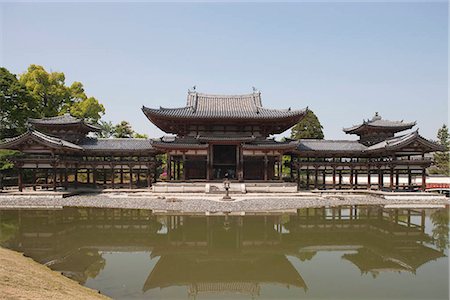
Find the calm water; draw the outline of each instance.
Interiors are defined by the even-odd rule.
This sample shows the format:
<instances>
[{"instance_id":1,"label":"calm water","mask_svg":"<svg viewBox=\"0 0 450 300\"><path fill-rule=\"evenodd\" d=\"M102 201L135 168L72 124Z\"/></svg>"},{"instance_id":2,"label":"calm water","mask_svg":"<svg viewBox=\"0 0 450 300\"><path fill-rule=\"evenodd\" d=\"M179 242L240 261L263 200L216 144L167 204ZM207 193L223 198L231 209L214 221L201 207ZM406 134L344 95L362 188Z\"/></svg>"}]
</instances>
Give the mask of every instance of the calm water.
<instances>
[{"instance_id":1,"label":"calm water","mask_svg":"<svg viewBox=\"0 0 450 300\"><path fill-rule=\"evenodd\" d=\"M334 208L300 209L296 214L252 216L157 216L146 210L68 208L61 210L0 210L0 242L2 246L20 251L75 280L114 298L191 299L247 299L251 298L272 299L322 298L345 299L449 299L448 231L449 227L449 210L398 210L373 207L344 207Z\"/></svg>"}]
</instances>

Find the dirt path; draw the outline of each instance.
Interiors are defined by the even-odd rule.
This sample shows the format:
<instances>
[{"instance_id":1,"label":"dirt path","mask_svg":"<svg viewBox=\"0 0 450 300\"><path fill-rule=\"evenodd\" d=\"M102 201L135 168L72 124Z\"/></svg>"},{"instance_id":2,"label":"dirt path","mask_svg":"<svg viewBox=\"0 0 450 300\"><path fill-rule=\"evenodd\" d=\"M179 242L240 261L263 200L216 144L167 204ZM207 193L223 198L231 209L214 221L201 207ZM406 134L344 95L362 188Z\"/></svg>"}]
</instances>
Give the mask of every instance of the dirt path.
<instances>
[{"instance_id":1,"label":"dirt path","mask_svg":"<svg viewBox=\"0 0 450 300\"><path fill-rule=\"evenodd\" d=\"M22 254L6 249L0 248L0 298L3 299L63 299L109 299L108 297L98 294L98 292L82 286L76 282L63 276L36 262L29 258L24 257Z\"/></svg>"}]
</instances>

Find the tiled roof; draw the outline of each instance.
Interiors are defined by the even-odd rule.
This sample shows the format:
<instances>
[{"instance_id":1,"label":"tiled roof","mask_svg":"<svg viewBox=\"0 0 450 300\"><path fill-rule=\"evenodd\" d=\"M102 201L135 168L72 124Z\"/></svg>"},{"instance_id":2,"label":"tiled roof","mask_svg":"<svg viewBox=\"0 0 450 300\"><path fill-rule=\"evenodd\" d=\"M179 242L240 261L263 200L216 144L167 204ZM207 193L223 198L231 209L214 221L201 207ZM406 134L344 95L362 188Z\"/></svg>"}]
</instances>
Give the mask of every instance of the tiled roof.
<instances>
[{"instance_id":1,"label":"tiled roof","mask_svg":"<svg viewBox=\"0 0 450 300\"><path fill-rule=\"evenodd\" d=\"M109 139L101 138L85 138L80 142L80 146L86 150L119 151L134 151L153 150L152 144L152 140L148 139L128 138L113 138Z\"/></svg>"},{"instance_id":2,"label":"tiled roof","mask_svg":"<svg viewBox=\"0 0 450 300\"><path fill-rule=\"evenodd\" d=\"M287 109L283 110L275 109L262 108L261 97L260 93L255 93L243 95L213 95L190 92L188 94L187 106L179 108L165 108L161 107L157 109L148 108L144 106L142 110L149 118L156 116L164 117L214 119L212 118L249 119L270 119L296 117L300 118L307 110L295 110Z\"/></svg>"},{"instance_id":3,"label":"tiled roof","mask_svg":"<svg viewBox=\"0 0 450 300\"><path fill-rule=\"evenodd\" d=\"M308 139L303 139L299 141L298 150L301 151L318 151L341 152L345 152L352 151L361 152L367 149L367 147L357 141L343 140L330 140Z\"/></svg>"},{"instance_id":4,"label":"tiled roof","mask_svg":"<svg viewBox=\"0 0 450 300\"><path fill-rule=\"evenodd\" d=\"M86 126L93 131L97 131L102 130L98 127L87 123L83 120L72 116L69 114L65 114L59 116L43 118L39 119L29 118L28 121L30 124L37 125L65 125L82 124Z\"/></svg>"},{"instance_id":5,"label":"tiled roof","mask_svg":"<svg viewBox=\"0 0 450 300\"><path fill-rule=\"evenodd\" d=\"M19 144L25 142L30 139L36 139L52 147L61 148L66 148L74 150L82 150L82 148L77 145L59 138L47 135L36 130L31 130L23 134L13 138L7 139L2 143L0 144L0 148L7 149L15 149L14 146Z\"/></svg>"},{"instance_id":6,"label":"tiled roof","mask_svg":"<svg viewBox=\"0 0 450 300\"><path fill-rule=\"evenodd\" d=\"M384 120L377 112L372 119L368 120L363 120L363 123L358 125L354 125L354 126L348 128L344 128L343 131L347 133L356 133L361 129L365 127L366 127L389 128L396 132L401 131L412 128L412 127L416 125L416 122L403 122L403 120L399 121L396 121Z\"/></svg>"},{"instance_id":7,"label":"tiled roof","mask_svg":"<svg viewBox=\"0 0 450 300\"><path fill-rule=\"evenodd\" d=\"M429 147L434 151L444 151L445 149L440 145L434 143L426 139L419 135L418 130L413 131L413 132L403 135L390 138L378 143L368 147L367 151L387 150L394 149L410 143L415 140Z\"/></svg>"},{"instance_id":8,"label":"tiled roof","mask_svg":"<svg viewBox=\"0 0 450 300\"><path fill-rule=\"evenodd\" d=\"M153 141L153 145L158 148L158 147L165 148L186 148L184 147L203 149L208 147L209 146L205 143L201 143L197 138L186 136L188 137L186 137L164 136L159 139L156 139Z\"/></svg>"}]
</instances>

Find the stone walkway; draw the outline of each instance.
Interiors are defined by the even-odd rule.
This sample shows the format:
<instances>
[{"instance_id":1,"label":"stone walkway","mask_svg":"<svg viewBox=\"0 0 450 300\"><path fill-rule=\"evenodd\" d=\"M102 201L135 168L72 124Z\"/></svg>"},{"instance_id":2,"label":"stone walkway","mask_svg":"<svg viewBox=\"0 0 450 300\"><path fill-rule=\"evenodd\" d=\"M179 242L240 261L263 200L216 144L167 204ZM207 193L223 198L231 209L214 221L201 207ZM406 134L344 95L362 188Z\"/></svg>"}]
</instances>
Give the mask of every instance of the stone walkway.
<instances>
[{"instance_id":1,"label":"stone walkway","mask_svg":"<svg viewBox=\"0 0 450 300\"><path fill-rule=\"evenodd\" d=\"M106 194L88 194L71 196L66 198L48 196L14 196L0 195L0 209L29 208L89 207L120 208L151 209L160 213L190 213L247 212L291 211L298 208L349 205L395 205L399 207L438 207L450 204L449 199L444 197L428 195L411 197L407 196L392 199L371 195L342 195L334 194L328 195L298 194L258 194L232 195L235 201L221 201L222 195L188 194L165 194L141 193L137 194L119 193L108 193Z\"/></svg>"}]
</instances>

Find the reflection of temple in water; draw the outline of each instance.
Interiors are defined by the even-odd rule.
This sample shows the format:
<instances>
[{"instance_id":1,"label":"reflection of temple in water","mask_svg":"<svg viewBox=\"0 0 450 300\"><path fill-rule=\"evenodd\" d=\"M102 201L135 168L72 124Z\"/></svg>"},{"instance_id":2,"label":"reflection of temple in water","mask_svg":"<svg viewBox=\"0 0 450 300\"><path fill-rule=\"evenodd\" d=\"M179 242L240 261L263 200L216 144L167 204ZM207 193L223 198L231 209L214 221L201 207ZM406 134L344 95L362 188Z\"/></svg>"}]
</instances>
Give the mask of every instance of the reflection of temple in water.
<instances>
[{"instance_id":1,"label":"reflection of temple in water","mask_svg":"<svg viewBox=\"0 0 450 300\"><path fill-rule=\"evenodd\" d=\"M341 258L352 263L363 273L371 273L374 277L381 272L390 271L415 273L417 269L428 262L444 256L443 252L433 249L431 237L425 233L425 212L421 210L388 210L376 207L352 207L342 208L318 208L302 209L291 215L227 216L156 216L145 210L76 208L66 208L62 210L46 210L0 211L0 223L16 225L16 230L7 236L0 231L1 240L5 246L18 250L84 284L88 278L95 278L107 263L101 255L106 251L126 252L131 251L150 251L152 257L159 257L155 267L150 270L142 291L173 286L185 286L191 297L203 293L236 292L256 296L260 294L262 284L276 284L287 288L294 287L306 290L307 284L287 257L295 257L302 261L312 259L317 251L346 251Z\"/></svg>"}]
</instances>

